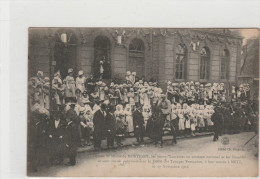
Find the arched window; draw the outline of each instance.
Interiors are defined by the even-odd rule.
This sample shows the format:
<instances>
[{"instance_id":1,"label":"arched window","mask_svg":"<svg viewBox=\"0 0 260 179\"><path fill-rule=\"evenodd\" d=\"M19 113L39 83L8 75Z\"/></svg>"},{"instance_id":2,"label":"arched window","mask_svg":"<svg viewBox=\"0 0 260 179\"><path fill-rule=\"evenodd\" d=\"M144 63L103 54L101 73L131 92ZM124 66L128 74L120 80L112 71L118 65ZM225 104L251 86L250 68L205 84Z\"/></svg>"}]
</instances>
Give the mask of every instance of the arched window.
<instances>
[{"instance_id":1,"label":"arched window","mask_svg":"<svg viewBox=\"0 0 260 179\"><path fill-rule=\"evenodd\" d=\"M103 78L108 79L112 78L111 77L111 73L110 50L110 40L105 36L99 36L95 38L94 45L94 69L94 76L95 78L99 78L100 76L100 62L102 59L103 63L103 66L104 70L103 74Z\"/></svg>"},{"instance_id":2,"label":"arched window","mask_svg":"<svg viewBox=\"0 0 260 179\"><path fill-rule=\"evenodd\" d=\"M228 79L228 73L229 65L230 55L228 50L226 49L225 49L222 54L221 61L221 79Z\"/></svg>"},{"instance_id":3,"label":"arched window","mask_svg":"<svg viewBox=\"0 0 260 179\"><path fill-rule=\"evenodd\" d=\"M203 47L200 52L200 79L208 79L209 77L209 68L210 56L210 52L208 48L207 47Z\"/></svg>"},{"instance_id":4,"label":"arched window","mask_svg":"<svg viewBox=\"0 0 260 179\"><path fill-rule=\"evenodd\" d=\"M186 48L185 44L179 44L176 51L176 63L175 68L176 66L175 77L177 79L185 79L186 75Z\"/></svg>"},{"instance_id":5,"label":"arched window","mask_svg":"<svg viewBox=\"0 0 260 179\"><path fill-rule=\"evenodd\" d=\"M140 77L144 76L145 74L145 62L144 64L145 56L145 47L143 41L140 39L135 38L135 39L132 40L129 46L129 53L128 66L128 70L132 72L136 72L137 76Z\"/></svg>"}]
</instances>

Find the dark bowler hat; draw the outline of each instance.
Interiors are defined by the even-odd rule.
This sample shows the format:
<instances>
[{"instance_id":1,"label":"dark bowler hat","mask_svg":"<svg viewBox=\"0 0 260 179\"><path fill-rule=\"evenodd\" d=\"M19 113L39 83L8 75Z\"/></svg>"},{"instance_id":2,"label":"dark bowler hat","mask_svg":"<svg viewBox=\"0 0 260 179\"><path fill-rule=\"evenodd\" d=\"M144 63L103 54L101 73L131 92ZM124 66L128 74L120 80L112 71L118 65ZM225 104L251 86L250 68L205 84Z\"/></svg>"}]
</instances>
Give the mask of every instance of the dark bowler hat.
<instances>
[{"instance_id":1,"label":"dark bowler hat","mask_svg":"<svg viewBox=\"0 0 260 179\"><path fill-rule=\"evenodd\" d=\"M110 105L108 106L106 107L108 108L106 108L108 112L113 112L114 110L114 106Z\"/></svg>"}]
</instances>

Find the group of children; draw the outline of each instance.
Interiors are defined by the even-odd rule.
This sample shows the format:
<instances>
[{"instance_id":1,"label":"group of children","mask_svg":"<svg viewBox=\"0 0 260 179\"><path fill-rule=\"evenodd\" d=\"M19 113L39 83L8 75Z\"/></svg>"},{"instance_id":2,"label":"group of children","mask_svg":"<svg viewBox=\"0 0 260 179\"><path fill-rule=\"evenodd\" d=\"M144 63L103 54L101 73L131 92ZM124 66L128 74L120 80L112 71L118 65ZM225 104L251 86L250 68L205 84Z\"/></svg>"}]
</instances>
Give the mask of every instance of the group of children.
<instances>
[{"instance_id":1,"label":"group of children","mask_svg":"<svg viewBox=\"0 0 260 179\"><path fill-rule=\"evenodd\" d=\"M117 121L121 121L118 136L132 135L134 131L132 112L134 111L136 104L141 104L142 108L142 112L146 126L148 121L152 115L152 106L159 103L163 94L163 90L159 88L157 82L149 82L141 80L137 80L135 72L127 71L124 83L119 83L112 81L106 84L104 81L96 80L91 76L87 79L84 75L84 71L80 70L75 81L73 75L73 69L69 68L68 74L64 80L61 79L61 75L59 71L54 74L54 77L51 81L48 77L44 77L43 72L38 71L36 77L32 77L29 82L29 102L32 111L38 110L42 113L46 113L49 117L50 106L52 105L52 110L58 110L63 111L65 115L69 109L71 104L75 104L74 110L79 118L79 133L82 140L81 145L90 145L90 136L94 129L93 120L93 116L100 108L101 102L115 107L114 115ZM167 90L166 94L167 98L171 103L171 112L167 117L164 129L169 129L168 122L172 120L178 120L178 129L181 134L188 134L195 135L195 131L211 130L213 123L210 118L214 112L214 108L213 103L220 101L226 102L226 92L224 83L210 83L204 84L192 81L184 83L169 82L167 84ZM248 84L242 84L237 88L232 86L232 99L248 96L249 92L249 88Z\"/></svg>"}]
</instances>

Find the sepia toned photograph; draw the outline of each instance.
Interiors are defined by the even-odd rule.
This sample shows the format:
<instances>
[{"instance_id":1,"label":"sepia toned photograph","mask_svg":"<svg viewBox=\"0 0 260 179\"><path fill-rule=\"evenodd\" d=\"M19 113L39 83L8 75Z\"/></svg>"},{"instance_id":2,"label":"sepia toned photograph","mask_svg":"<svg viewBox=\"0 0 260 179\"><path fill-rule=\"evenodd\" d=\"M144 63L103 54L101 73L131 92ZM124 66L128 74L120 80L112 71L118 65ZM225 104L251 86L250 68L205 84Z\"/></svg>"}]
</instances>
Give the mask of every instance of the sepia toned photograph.
<instances>
[{"instance_id":1,"label":"sepia toned photograph","mask_svg":"<svg viewBox=\"0 0 260 179\"><path fill-rule=\"evenodd\" d=\"M259 84L259 29L255 28L163 28L85 27L29 27L28 32L27 122L27 176L32 177L254 177L258 176Z\"/></svg>"}]
</instances>

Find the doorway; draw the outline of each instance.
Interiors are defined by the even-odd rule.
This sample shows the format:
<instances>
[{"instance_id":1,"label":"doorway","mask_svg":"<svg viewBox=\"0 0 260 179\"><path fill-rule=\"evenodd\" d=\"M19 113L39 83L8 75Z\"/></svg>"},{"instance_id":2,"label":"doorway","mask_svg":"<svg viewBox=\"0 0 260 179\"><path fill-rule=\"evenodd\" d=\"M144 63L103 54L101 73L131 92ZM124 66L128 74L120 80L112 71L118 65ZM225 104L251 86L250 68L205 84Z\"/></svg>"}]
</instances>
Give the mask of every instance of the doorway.
<instances>
[{"instance_id":1,"label":"doorway","mask_svg":"<svg viewBox=\"0 0 260 179\"><path fill-rule=\"evenodd\" d=\"M100 78L100 70L101 64L100 66L100 61L103 61L103 71L104 69L103 75L103 79L110 79L111 77L111 51L110 40L105 36L99 36L95 38L94 43L94 55L93 72L94 78Z\"/></svg>"},{"instance_id":2,"label":"doorway","mask_svg":"<svg viewBox=\"0 0 260 179\"><path fill-rule=\"evenodd\" d=\"M71 68L72 68L74 72L73 76L75 76L77 75L77 71L76 66L77 68L76 59L76 39L75 35L69 32L66 32L67 35L68 33L68 41L67 43L63 43L60 38L57 38L55 43L54 52L54 60L56 61L56 65L54 69L55 70L54 72L60 71L61 75L61 78L64 79L67 75L68 69ZM60 34L62 33L57 33Z\"/></svg>"}]
</instances>

